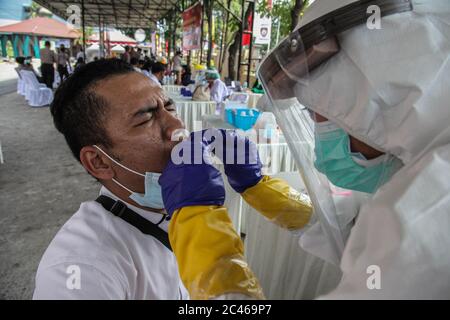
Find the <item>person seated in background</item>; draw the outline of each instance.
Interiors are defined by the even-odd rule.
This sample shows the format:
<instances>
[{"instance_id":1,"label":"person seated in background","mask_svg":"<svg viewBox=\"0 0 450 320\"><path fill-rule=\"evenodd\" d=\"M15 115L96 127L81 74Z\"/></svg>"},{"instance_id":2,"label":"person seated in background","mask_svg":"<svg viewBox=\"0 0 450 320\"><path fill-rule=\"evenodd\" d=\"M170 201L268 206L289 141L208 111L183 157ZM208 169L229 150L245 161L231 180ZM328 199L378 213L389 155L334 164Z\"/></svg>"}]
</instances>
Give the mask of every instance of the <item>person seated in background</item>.
<instances>
[{"instance_id":1,"label":"person seated in background","mask_svg":"<svg viewBox=\"0 0 450 320\"><path fill-rule=\"evenodd\" d=\"M182 66L181 77L181 83L183 86L187 86L190 84L192 84L196 82L192 80L191 81L191 76L192 76L190 67L188 65L184 65Z\"/></svg>"},{"instance_id":2,"label":"person seated in background","mask_svg":"<svg viewBox=\"0 0 450 320\"><path fill-rule=\"evenodd\" d=\"M130 59L130 63L132 67L133 67L136 72L141 72L141 69L139 67L139 60L135 57L133 57Z\"/></svg>"},{"instance_id":3,"label":"person seated in background","mask_svg":"<svg viewBox=\"0 0 450 320\"><path fill-rule=\"evenodd\" d=\"M77 54L76 56L77 62L79 58L82 58L84 62L86 60L86 56L84 52L80 50Z\"/></svg>"},{"instance_id":4,"label":"person seated in background","mask_svg":"<svg viewBox=\"0 0 450 320\"><path fill-rule=\"evenodd\" d=\"M83 58L81 57L80 56L77 60L76 64L75 65L75 70L84 65L85 65L85 62Z\"/></svg>"},{"instance_id":5,"label":"person seated in background","mask_svg":"<svg viewBox=\"0 0 450 320\"><path fill-rule=\"evenodd\" d=\"M157 62L152 65L152 71L150 75L150 79L158 86L162 88L161 81L163 80L166 70L166 65L161 63L162 62Z\"/></svg>"},{"instance_id":6,"label":"person seated in background","mask_svg":"<svg viewBox=\"0 0 450 320\"><path fill-rule=\"evenodd\" d=\"M18 65L17 69L16 67L15 69L19 72L23 70L33 72L37 78L39 82L43 83L43 81L42 79L37 73L31 64L32 63L25 63L27 62L27 58L23 57L16 57L16 59L15 60ZM30 61L29 59L28 61Z\"/></svg>"},{"instance_id":7,"label":"person seated in background","mask_svg":"<svg viewBox=\"0 0 450 320\"><path fill-rule=\"evenodd\" d=\"M260 94L264 94L264 90L258 79L256 79L254 84L251 90L254 93Z\"/></svg>"},{"instance_id":8,"label":"person seated in background","mask_svg":"<svg viewBox=\"0 0 450 320\"><path fill-rule=\"evenodd\" d=\"M152 62L150 60L146 60L141 68L141 72L146 76L150 78L151 70L152 66Z\"/></svg>"},{"instance_id":9,"label":"person seated in background","mask_svg":"<svg viewBox=\"0 0 450 320\"><path fill-rule=\"evenodd\" d=\"M216 102L218 104L224 101L229 95L228 89L225 84L220 78L220 77L219 73L215 70L208 70L205 75L211 94L211 100Z\"/></svg>"}]
</instances>

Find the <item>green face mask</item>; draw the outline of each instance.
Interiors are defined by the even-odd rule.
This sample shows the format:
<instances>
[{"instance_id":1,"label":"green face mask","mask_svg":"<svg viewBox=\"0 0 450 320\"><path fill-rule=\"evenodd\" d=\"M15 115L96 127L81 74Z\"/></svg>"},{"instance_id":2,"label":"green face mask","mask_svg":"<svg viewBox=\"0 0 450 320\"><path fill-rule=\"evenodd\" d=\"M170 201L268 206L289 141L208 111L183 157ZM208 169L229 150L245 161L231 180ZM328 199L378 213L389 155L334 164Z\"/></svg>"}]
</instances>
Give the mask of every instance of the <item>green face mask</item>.
<instances>
[{"instance_id":1,"label":"green face mask","mask_svg":"<svg viewBox=\"0 0 450 320\"><path fill-rule=\"evenodd\" d=\"M397 158L391 155L386 154L375 159L367 160L361 153L352 153L350 149L350 139L348 134L342 129L330 122L316 123L315 134L315 151L316 159L314 164L317 170L326 175L330 182L339 187L347 189L369 193L374 193L378 188L389 180L395 172L403 166L402 162Z\"/></svg>"}]
</instances>

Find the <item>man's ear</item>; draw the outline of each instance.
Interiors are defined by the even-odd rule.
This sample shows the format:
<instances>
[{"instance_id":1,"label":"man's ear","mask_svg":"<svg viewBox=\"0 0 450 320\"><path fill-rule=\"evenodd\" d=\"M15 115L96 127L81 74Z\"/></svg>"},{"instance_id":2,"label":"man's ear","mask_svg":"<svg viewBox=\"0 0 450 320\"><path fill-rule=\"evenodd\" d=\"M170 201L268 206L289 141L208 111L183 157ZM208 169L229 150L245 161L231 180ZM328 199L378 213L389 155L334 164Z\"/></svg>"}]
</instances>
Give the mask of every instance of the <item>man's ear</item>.
<instances>
[{"instance_id":1,"label":"man's ear","mask_svg":"<svg viewBox=\"0 0 450 320\"><path fill-rule=\"evenodd\" d=\"M94 177L100 180L111 180L115 175L111 165L112 161L102 154L99 150L92 146L84 146L80 151L80 160L85 169Z\"/></svg>"}]
</instances>

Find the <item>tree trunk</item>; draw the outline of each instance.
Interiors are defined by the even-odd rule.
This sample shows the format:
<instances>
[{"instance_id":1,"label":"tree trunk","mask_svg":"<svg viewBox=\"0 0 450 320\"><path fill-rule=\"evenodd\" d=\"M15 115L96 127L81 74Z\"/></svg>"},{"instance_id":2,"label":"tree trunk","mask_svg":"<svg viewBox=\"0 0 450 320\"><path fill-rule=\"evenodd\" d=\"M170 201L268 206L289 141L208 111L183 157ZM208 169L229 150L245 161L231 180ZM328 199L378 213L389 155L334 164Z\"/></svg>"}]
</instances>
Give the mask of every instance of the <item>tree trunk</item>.
<instances>
[{"instance_id":1,"label":"tree trunk","mask_svg":"<svg viewBox=\"0 0 450 320\"><path fill-rule=\"evenodd\" d=\"M167 33L168 39L165 39L166 42L167 40L168 46L167 51L168 49L167 56L170 57L170 53L172 50L172 44L171 37L173 36L172 27L172 16L170 15L167 19L168 28L168 32Z\"/></svg>"},{"instance_id":2,"label":"tree trunk","mask_svg":"<svg viewBox=\"0 0 450 320\"><path fill-rule=\"evenodd\" d=\"M295 4L291 11L291 26L290 30L293 31L296 27L298 23L299 17L300 14L306 4L307 4L308 0L295 0Z\"/></svg>"},{"instance_id":3,"label":"tree trunk","mask_svg":"<svg viewBox=\"0 0 450 320\"><path fill-rule=\"evenodd\" d=\"M205 3L206 15L207 15L208 23L208 41L207 62L207 67L209 68L211 67L211 63L213 46L213 28L212 24L213 22L213 0L207 0L203 3Z\"/></svg>"},{"instance_id":4,"label":"tree trunk","mask_svg":"<svg viewBox=\"0 0 450 320\"><path fill-rule=\"evenodd\" d=\"M237 30L234 36L234 40L233 42L230 46L228 50L229 54L228 69L228 76L230 80L236 80L237 66L236 68L238 49L239 51L241 33L240 30Z\"/></svg>"},{"instance_id":5,"label":"tree trunk","mask_svg":"<svg viewBox=\"0 0 450 320\"><path fill-rule=\"evenodd\" d=\"M222 37L221 52L219 69L219 73L221 73L225 58L226 54L225 52L228 48L228 44L227 40L228 36L229 18L229 13L230 12L226 11L225 26L225 32L223 36ZM231 4L231 0L228 0L227 5L228 10L230 10Z\"/></svg>"},{"instance_id":6,"label":"tree trunk","mask_svg":"<svg viewBox=\"0 0 450 320\"><path fill-rule=\"evenodd\" d=\"M175 16L173 19L173 33L171 34L172 36L172 46L174 54L177 50L176 43L176 36L177 30L178 20Z\"/></svg>"},{"instance_id":7,"label":"tree trunk","mask_svg":"<svg viewBox=\"0 0 450 320\"><path fill-rule=\"evenodd\" d=\"M241 43L241 39L242 35L240 29L239 29L235 32L234 37L234 39L228 50L229 54L228 67L229 70L228 73L230 80L236 80L237 78L237 65L238 57L237 57ZM252 7L253 6L249 5L246 10L245 15L245 19L244 30L248 29L248 19L250 16L252 12Z\"/></svg>"}]
</instances>

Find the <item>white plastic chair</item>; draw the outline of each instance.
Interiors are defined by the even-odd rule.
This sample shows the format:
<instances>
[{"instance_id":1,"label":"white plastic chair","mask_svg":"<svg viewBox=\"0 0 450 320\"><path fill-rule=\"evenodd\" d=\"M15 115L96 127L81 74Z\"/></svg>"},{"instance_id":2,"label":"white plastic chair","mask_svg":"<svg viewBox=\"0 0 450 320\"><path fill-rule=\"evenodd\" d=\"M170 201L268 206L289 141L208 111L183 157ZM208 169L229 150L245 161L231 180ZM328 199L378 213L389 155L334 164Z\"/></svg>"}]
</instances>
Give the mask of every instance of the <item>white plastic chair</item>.
<instances>
[{"instance_id":1,"label":"white plastic chair","mask_svg":"<svg viewBox=\"0 0 450 320\"><path fill-rule=\"evenodd\" d=\"M238 102L243 104L247 104L249 100L249 96L247 93L239 92L235 92L231 94L229 98L230 101Z\"/></svg>"},{"instance_id":2,"label":"white plastic chair","mask_svg":"<svg viewBox=\"0 0 450 320\"><path fill-rule=\"evenodd\" d=\"M25 96L28 103L31 107L39 107L48 105L52 102L53 98L53 91L45 86L44 84L40 84L37 79L33 72L29 71L22 70L20 72L24 81L26 85L25 92Z\"/></svg>"},{"instance_id":3,"label":"white plastic chair","mask_svg":"<svg viewBox=\"0 0 450 320\"><path fill-rule=\"evenodd\" d=\"M25 96L25 81L23 80L21 75L18 69L19 68L15 68L15 70L17 73L19 77L18 78L17 89L17 93L23 96Z\"/></svg>"}]
</instances>

